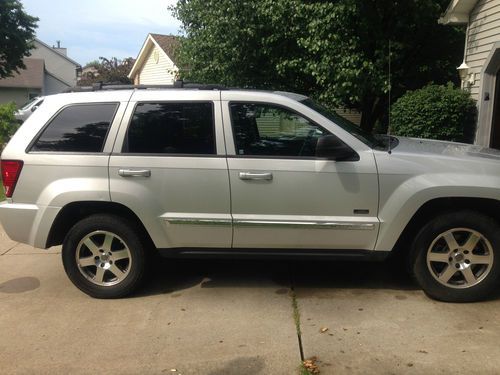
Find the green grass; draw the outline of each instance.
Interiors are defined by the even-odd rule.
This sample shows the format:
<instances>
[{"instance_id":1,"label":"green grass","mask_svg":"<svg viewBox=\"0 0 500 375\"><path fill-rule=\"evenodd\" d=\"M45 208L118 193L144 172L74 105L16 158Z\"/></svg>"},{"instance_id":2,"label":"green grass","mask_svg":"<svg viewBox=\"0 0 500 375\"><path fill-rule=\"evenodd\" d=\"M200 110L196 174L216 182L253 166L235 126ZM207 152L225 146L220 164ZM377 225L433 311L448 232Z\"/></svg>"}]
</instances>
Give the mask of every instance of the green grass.
<instances>
[{"instance_id":1,"label":"green grass","mask_svg":"<svg viewBox=\"0 0 500 375\"><path fill-rule=\"evenodd\" d=\"M3 201L5 198L4 190L1 179L0 180L0 201Z\"/></svg>"}]
</instances>

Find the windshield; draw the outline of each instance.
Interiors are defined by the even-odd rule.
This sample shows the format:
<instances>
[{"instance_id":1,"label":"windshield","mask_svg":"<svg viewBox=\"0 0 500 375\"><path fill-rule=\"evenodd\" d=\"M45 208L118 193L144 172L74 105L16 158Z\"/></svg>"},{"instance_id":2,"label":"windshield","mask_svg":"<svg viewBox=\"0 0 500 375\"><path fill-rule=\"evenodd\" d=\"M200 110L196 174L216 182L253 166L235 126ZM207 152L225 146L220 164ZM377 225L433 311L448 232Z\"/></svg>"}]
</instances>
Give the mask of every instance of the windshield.
<instances>
[{"instance_id":1,"label":"windshield","mask_svg":"<svg viewBox=\"0 0 500 375\"><path fill-rule=\"evenodd\" d=\"M36 97L31 99L27 102L20 108L21 110L24 109L28 108L32 103L40 99L39 97Z\"/></svg>"},{"instance_id":2,"label":"windshield","mask_svg":"<svg viewBox=\"0 0 500 375\"><path fill-rule=\"evenodd\" d=\"M367 145L372 148L381 143L378 139L368 132L364 131L358 126L334 112L315 102L312 99L308 98L299 102L305 105L319 113L333 122Z\"/></svg>"}]
</instances>

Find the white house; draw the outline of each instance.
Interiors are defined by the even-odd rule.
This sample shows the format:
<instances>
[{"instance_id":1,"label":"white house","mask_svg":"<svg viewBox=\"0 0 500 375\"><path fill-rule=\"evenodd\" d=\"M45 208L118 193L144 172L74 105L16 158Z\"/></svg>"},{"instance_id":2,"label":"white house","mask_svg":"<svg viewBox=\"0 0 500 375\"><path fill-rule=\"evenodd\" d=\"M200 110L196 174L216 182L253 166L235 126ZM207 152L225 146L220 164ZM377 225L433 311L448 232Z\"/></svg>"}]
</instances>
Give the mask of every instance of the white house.
<instances>
[{"instance_id":1,"label":"white house","mask_svg":"<svg viewBox=\"0 0 500 375\"><path fill-rule=\"evenodd\" d=\"M68 88L76 85L78 71L81 69L80 65L75 61L68 57L66 48L61 48L59 43L57 47L52 47L35 38L34 47L30 52L32 56L24 58L24 62L26 69L21 70L10 77L0 80L0 103L4 103L13 101L19 106L34 97L42 95L48 95L58 93Z\"/></svg>"},{"instance_id":2,"label":"white house","mask_svg":"<svg viewBox=\"0 0 500 375\"><path fill-rule=\"evenodd\" d=\"M450 25L467 25L463 62L458 68L462 82L462 88L470 91L473 98L477 101L478 109L478 123L475 140L476 144L500 149L500 0L451 0L446 11L439 20L440 23Z\"/></svg>"},{"instance_id":3,"label":"white house","mask_svg":"<svg viewBox=\"0 0 500 375\"><path fill-rule=\"evenodd\" d=\"M178 37L170 35L154 34L148 34L146 39L128 76L135 84L173 84L176 78L179 69L175 62L175 52L178 45Z\"/></svg>"}]
</instances>

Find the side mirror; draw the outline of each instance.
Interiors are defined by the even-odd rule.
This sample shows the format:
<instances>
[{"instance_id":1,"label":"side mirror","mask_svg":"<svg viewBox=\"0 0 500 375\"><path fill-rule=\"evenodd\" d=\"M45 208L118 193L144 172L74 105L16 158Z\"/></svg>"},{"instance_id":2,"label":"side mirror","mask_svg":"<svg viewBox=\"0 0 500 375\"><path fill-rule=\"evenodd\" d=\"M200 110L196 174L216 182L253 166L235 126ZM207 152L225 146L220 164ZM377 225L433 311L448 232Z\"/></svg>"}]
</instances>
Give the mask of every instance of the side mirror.
<instances>
[{"instance_id":1,"label":"side mirror","mask_svg":"<svg viewBox=\"0 0 500 375\"><path fill-rule=\"evenodd\" d=\"M37 110L38 108L38 106L34 106L31 108L31 112L33 112Z\"/></svg>"},{"instance_id":2,"label":"side mirror","mask_svg":"<svg viewBox=\"0 0 500 375\"><path fill-rule=\"evenodd\" d=\"M359 155L353 150L338 138L333 135L327 135L318 139L316 149L316 157L320 158L324 158L337 161L355 161L359 160Z\"/></svg>"}]
</instances>

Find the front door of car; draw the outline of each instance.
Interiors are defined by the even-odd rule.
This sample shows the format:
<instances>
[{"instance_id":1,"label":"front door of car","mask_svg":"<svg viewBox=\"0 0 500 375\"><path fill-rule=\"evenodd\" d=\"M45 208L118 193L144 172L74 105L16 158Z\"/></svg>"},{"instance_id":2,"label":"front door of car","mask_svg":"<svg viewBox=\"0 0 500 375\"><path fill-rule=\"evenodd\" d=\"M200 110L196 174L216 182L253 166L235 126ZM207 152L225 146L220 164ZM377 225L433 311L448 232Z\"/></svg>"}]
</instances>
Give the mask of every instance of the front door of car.
<instances>
[{"instance_id":1,"label":"front door of car","mask_svg":"<svg viewBox=\"0 0 500 375\"><path fill-rule=\"evenodd\" d=\"M378 180L374 158L370 148L358 141L354 156L347 160L339 161L316 158L316 147L320 138L327 136L335 138L335 125L329 122L323 126L300 113L301 107L305 107L291 100L284 100L285 104L268 101L249 100L244 93L234 96L222 92L222 101L230 180L233 223L233 248L273 248L366 250L374 248L379 224L377 217L378 195Z\"/></svg>"}]
</instances>

